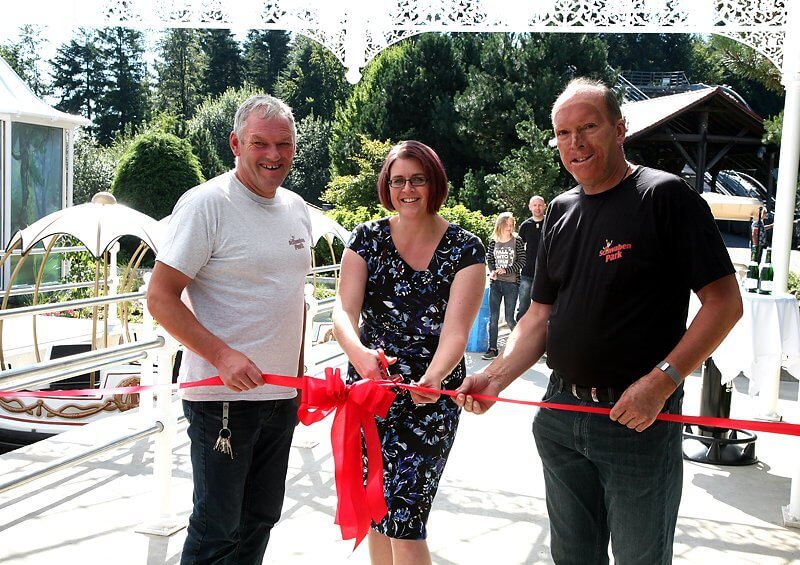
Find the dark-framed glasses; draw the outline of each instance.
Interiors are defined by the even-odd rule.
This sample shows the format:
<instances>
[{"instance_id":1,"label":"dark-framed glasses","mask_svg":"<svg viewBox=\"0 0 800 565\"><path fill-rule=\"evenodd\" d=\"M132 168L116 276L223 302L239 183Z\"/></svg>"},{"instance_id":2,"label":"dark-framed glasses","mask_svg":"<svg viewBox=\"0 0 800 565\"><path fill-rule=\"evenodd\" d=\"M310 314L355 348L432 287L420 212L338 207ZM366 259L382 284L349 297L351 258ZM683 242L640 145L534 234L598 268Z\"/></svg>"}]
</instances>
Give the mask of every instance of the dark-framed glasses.
<instances>
[{"instance_id":1,"label":"dark-framed glasses","mask_svg":"<svg viewBox=\"0 0 800 565\"><path fill-rule=\"evenodd\" d=\"M392 177L389 181L389 186L392 188L399 189L404 188L407 182L411 184L411 186L415 187L419 187L427 184L428 180L425 176L419 175L415 175L407 179L403 177Z\"/></svg>"}]
</instances>

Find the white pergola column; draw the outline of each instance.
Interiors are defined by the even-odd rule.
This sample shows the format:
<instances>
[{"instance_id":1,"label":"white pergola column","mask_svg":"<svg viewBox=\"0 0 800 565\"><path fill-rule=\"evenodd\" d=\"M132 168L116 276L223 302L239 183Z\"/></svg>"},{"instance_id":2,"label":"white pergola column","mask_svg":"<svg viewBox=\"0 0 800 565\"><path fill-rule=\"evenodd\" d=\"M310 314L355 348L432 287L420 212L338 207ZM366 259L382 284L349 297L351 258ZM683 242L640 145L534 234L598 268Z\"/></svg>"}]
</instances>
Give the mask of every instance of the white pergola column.
<instances>
[{"instance_id":1,"label":"white pergola column","mask_svg":"<svg viewBox=\"0 0 800 565\"><path fill-rule=\"evenodd\" d=\"M787 289L796 192L798 184L798 167L800 163L800 5L796 1L788 3L787 20L784 37L782 79L786 92L775 209L776 211L773 238L773 259L774 263L776 292L785 293ZM800 460L798 460L792 478L789 506L783 507L783 518L785 526L800 527Z\"/></svg>"},{"instance_id":2,"label":"white pergola column","mask_svg":"<svg viewBox=\"0 0 800 565\"><path fill-rule=\"evenodd\" d=\"M798 181L798 164L800 160L800 7L797 2L790 2L788 6L786 31L784 36L782 80L786 90L784 115L779 162L779 173L777 182L773 239L772 243L773 249L772 259L775 272L775 293L785 293L787 289L796 194Z\"/></svg>"}]
</instances>

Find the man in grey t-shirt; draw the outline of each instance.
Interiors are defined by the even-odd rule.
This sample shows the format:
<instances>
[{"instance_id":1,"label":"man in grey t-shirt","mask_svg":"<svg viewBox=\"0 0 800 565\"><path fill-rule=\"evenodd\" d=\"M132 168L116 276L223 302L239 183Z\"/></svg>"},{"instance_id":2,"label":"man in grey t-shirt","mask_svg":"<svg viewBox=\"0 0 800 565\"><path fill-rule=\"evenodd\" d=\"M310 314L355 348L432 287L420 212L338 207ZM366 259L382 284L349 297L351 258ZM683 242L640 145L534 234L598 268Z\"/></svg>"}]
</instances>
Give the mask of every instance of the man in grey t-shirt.
<instances>
[{"instance_id":1,"label":"man in grey t-shirt","mask_svg":"<svg viewBox=\"0 0 800 565\"><path fill-rule=\"evenodd\" d=\"M185 390L183 404L189 427L194 487L194 505L180 563L262 562L272 526L280 519L290 443L296 422L295 389L265 385L261 373L300 375L303 369L304 281L310 266L311 225L307 208L302 198L280 186L290 170L295 152L295 126L290 107L272 96L253 96L239 107L229 140L236 158L236 168L186 192L175 206L165 240L161 246L148 290L148 305L154 317L187 348L180 370L180 382L196 381L218 374L226 387L198 387Z\"/></svg>"}]
</instances>

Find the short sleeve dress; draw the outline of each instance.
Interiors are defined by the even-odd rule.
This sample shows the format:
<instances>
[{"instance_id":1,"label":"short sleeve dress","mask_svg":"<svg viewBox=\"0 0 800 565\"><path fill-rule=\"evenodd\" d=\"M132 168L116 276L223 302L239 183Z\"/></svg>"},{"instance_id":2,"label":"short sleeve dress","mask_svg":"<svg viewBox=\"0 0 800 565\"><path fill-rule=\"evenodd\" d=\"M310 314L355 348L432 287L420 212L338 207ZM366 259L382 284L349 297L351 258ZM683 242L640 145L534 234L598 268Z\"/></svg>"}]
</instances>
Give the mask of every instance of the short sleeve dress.
<instances>
[{"instance_id":1,"label":"short sleeve dress","mask_svg":"<svg viewBox=\"0 0 800 565\"><path fill-rule=\"evenodd\" d=\"M388 217L357 226L347 246L366 261L368 273L362 310L361 342L369 348L381 348L390 356L396 356L399 360L389 368L392 376L401 376L404 382L416 381L423 376L437 348L452 283L458 271L471 265L485 263L485 248L478 237L451 223L438 244L427 270L415 271L402 259L391 238ZM384 473L384 492L389 512L379 524L372 524L375 530L391 538L417 540L426 539L426 524L434 496L456 433L460 411L450 397L441 396L437 403L415 406L407 391L398 394L385 419L375 418L382 444ZM466 376L463 357L456 369L442 381L442 389L456 389ZM351 365L348 369L348 382L352 384L360 378Z\"/></svg>"}]
</instances>

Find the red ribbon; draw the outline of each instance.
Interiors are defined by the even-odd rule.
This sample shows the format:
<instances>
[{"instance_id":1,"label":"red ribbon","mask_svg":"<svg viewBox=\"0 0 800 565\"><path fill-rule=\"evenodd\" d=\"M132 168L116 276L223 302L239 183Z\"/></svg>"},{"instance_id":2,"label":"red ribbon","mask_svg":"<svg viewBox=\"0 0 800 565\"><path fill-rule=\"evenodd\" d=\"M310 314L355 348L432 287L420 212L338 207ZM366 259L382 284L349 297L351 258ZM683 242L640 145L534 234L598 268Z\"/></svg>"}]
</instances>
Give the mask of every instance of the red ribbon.
<instances>
[{"instance_id":1,"label":"red ribbon","mask_svg":"<svg viewBox=\"0 0 800 565\"><path fill-rule=\"evenodd\" d=\"M374 416L385 417L396 395L393 391L373 380L362 380L350 385L345 385L339 369L325 367L325 380L313 378L308 376L292 377L270 374L262 374L264 383L302 389L301 403L298 409L298 418L304 425L311 425L335 411L331 434L332 453L334 458L337 505L335 521L340 527L343 539L355 539L356 548L368 533L371 523L381 521L388 512L383 490L383 476L382 451ZM180 388L223 385L219 376L188 383L181 383ZM367 474L366 487L363 479L362 432L366 448Z\"/></svg>"},{"instance_id":2,"label":"red ribbon","mask_svg":"<svg viewBox=\"0 0 800 565\"><path fill-rule=\"evenodd\" d=\"M397 394L390 389L395 387L415 391L441 394L456 397L456 391L436 389L389 380L362 380L352 385L345 385L338 369L325 368L325 380L306 376L293 377L271 374L262 374L265 383L303 390L298 411L299 420L306 425L313 424L335 411L331 433L332 449L335 465L335 479L338 502L335 521L340 527L344 539L355 539L356 548L366 535L372 522L379 522L388 512L383 492L383 476L382 453L374 416L384 417ZM725 428L732 428L800 436L800 424L692 416L677 414L659 414L657 420ZM11 391L8 396L33 397L75 396L117 393L135 393L158 388L192 388L202 386L224 386L222 380L218 376L178 385L158 385L63 391ZM560 404L512 399L479 394L473 394L474 399L588 413L609 414L610 409L601 407ZM367 466L366 486L363 479L362 447L362 433L365 441Z\"/></svg>"},{"instance_id":3,"label":"red ribbon","mask_svg":"<svg viewBox=\"0 0 800 565\"><path fill-rule=\"evenodd\" d=\"M385 417L396 393L371 380L362 380L352 385L345 385L338 369L325 368L325 381L303 376L304 383L298 417L302 423L309 425L322 419L332 411L336 410L331 432L332 449L335 465L335 479L338 502L335 521L340 527L343 539L355 539L355 548L364 539L372 522L380 522L388 512L383 490L383 476L382 451L375 421L375 416ZM362 447L362 431L366 448L367 474L366 487L363 480Z\"/></svg>"}]
</instances>

